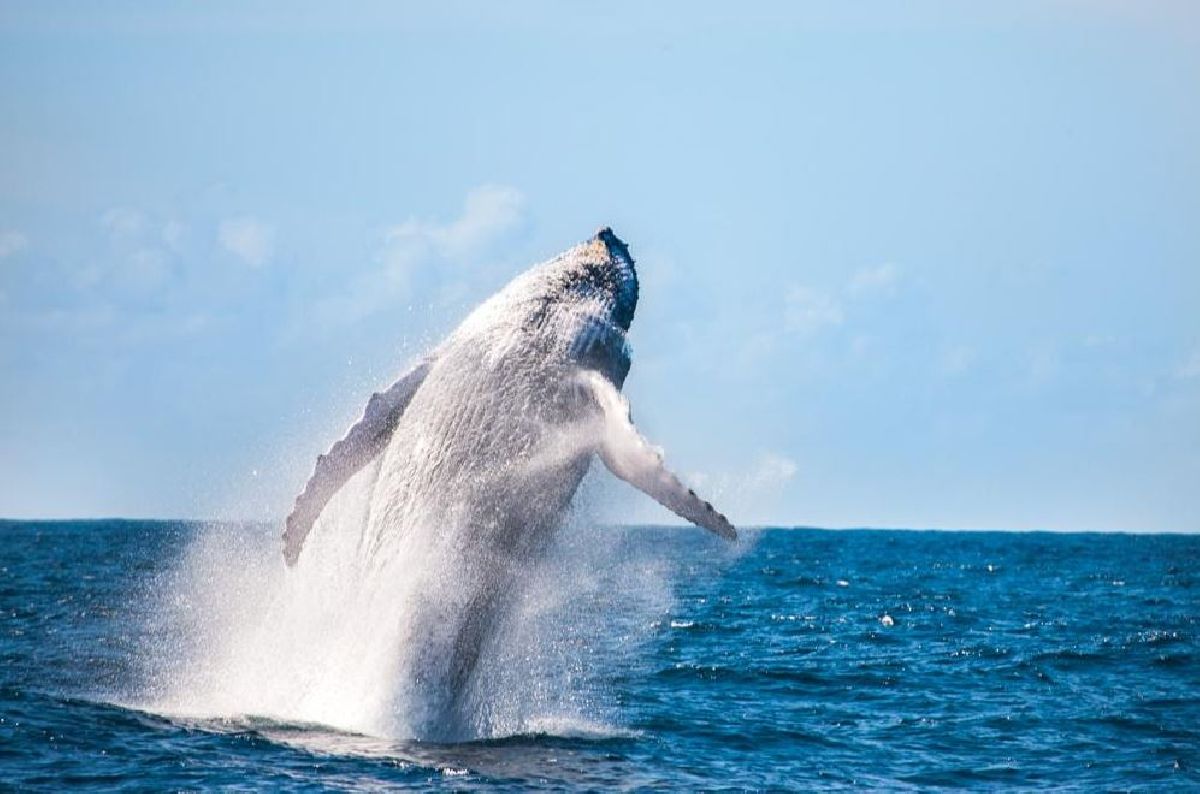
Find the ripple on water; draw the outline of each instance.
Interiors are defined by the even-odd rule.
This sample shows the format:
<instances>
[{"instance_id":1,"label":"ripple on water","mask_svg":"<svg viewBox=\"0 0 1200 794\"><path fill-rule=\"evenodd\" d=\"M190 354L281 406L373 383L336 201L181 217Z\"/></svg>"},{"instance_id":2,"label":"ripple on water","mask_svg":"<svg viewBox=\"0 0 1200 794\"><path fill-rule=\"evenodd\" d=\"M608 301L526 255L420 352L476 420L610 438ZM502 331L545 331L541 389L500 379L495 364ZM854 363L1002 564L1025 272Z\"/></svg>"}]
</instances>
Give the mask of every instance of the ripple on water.
<instances>
[{"instance_id":1,"label":"ripple on water","mask_svg":"<svg viewBox=\"0 0 1200 794\"><path fill-rule=\"evenodd\" d=\"M604 617L593 621L569 602L546 607L568 611L540 627L584 653L575 674L600 696L571 715L535 710L522 716L526 732L504 738L445 745L411 742L254 715L167 716L127 707L143 694L138 661L147 632L161 630L145 613L147 585L178 559L195 525L93 522L50 526L0 523L0 777L15 788L140 787L159 790L237 788L302 791L452 788L456 790L753 789L910 788L1191 790L1200 788L1200 649L1198 641L1200 538L933 533L762 531L743 557L719 557L705 538L684 531L618 530L611 565L601 565L586 604ZM649 581L666 581L670 597L642 603L626 597ZM245 527L271 541L273 527Z\"/></svg>"}]
</instances>

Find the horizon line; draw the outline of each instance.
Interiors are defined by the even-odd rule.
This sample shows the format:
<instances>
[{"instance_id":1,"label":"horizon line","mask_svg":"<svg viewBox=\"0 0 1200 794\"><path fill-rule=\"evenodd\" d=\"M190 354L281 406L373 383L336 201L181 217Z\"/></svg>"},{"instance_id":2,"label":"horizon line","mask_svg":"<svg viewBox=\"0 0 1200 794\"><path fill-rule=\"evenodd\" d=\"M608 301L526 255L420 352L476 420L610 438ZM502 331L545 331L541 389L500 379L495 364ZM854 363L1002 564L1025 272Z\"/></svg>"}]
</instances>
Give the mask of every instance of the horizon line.
<instances>
[{"instance_id":1,"label":"horizon line","mask_svg":"<svg viewBox=\"0 0 1200 794\"><path fill-rule=\"evenodd\" d=\"M793 531L854 532L932 532L965 533L1128 535L1200 535L1200 529L1165 530L1161 529L1062 529L1051 527L1022 528L919 526L877 526L865 525L823 526L804 524L756 524L738 525L738 532L758 532L768 530ZM49 517L21 518L0 516L0 523L59 524L84 522L101 523L106 522L200 524L283 524L283 519L247 519L225 518L103 516L79 517ZM605 527L627 529L663 529L672 530L695 529L692 525L681 523L647 523L621 522L601 524Z\"/></svg>"}]
</instances>

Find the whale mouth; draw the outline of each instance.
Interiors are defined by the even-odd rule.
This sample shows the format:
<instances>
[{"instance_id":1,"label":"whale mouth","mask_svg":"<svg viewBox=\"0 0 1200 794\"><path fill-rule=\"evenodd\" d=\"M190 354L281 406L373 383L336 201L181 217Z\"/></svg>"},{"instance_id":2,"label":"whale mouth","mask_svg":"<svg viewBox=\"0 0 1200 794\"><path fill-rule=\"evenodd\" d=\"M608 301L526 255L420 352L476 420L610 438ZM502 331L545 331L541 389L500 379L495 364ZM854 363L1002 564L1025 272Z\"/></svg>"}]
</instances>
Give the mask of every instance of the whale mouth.
<instances>
[{"instance_id":1,"label":"whale mouth","mask_svg":"<svg viewBox=\"0 0 1200 794\"><path fill-rule=\"evenodd\" d=\"M597 318L586 318L576 332L568 352L568 357L582 368L599 371L618 387L622 385L630 369L630 353L626 338L626 329L618 328L614 322Z\"/></svg>"},{"instance_id":2,"label":"whale mouth","mask_svg":"<svg viewBox=\"0 0 1200 794\"><path fill-rule=\"evenodd\" d=\"M604 244L609 251L613 256L618 257L632 264L633 260L629 253L627 244L615 235L611 227L605 226L598 230L595 236L596 240Z\"/></svg>"},{"instance_id":3,"label":"whale mouth","mask_svg":"<svg viewBox=\"0 0 1200 794\"><path fill-rule=\"evenodd\" d=\"M608 273L605 280L612 295L611 317L613 322L623 330L628 331L632 323L638 298L639 285L634 260L629 251L627 244L615 235L611 227L605 226L598 230L592 241L603 247Z\"/></svg>"}]
</instances>

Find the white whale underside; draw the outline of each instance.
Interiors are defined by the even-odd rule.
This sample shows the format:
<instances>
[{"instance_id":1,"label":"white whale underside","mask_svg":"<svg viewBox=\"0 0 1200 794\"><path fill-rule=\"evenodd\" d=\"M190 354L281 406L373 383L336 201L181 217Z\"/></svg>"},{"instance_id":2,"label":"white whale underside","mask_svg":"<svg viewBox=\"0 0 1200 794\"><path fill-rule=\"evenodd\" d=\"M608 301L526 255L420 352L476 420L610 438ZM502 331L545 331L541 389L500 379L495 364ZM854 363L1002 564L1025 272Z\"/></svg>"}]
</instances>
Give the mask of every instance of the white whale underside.
<instances>
[{"instance_id":1,"label":"white whale underside","mask_svg":"<svg viewBox=\"0 0 1200 794\"><path fill-rule=\"evenodd\" d=\"M322 459L288 521L284 555L302 571L328 562L309 559L329 544L331 534L358 533L347 576L389 582L387 603L363 604L359 608L396 610L398 630L377 651L380 663L396 667L396 690L380 700L386 721L403 726L401 733L418 738L443 739L479 735L487 718L487 694L471 684L477 661L529 562L537 559L559 524L596 453L612 472L686 518L724 536L734 538L732 525L664 469L660 454L636 432L618 387L628 363L623 331L613 323L614 303L634 272L624 244L608 242L602 235L523 275L480 307L448 338L387 391L373 398L360 422ZM339 513L339 493L353 477L355 488L367 488L366 509L351 517ZM575 293L581 268L610 280L612 288ZM602 353L580 357L584 348Z\"/></svg>"}]
</instances>

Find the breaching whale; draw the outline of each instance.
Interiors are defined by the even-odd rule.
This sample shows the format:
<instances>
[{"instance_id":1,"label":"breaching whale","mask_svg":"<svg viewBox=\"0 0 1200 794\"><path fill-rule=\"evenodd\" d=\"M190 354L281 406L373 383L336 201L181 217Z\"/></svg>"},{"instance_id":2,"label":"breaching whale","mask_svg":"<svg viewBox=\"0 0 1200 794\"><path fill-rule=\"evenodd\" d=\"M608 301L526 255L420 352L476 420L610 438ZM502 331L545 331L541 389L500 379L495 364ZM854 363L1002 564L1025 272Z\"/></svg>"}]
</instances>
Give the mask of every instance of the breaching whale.
<instances>
[{"instance_id":1,"label":"breaching whale","mask_svg":"<svg viewBox=\"0 0 1200 794\"><path fill-rule=\"evenodd\" d=\"M597 457L613 473L685 519L732 541L737 533L728 520L666 469L660 452L638 433L621 389L631 364L627 337L638 299L638 278L628 247L606 226L592 238L523 273L473 311L461 325L387 389L371 396L361 419L321 457L286 522L283 554L289 566L297 565L307 536L327 530L320 517L332 498L356 474L367 469L372 481L358 549L369 566L390 545L404 546L405 569L388 573L409 578L405 635L394 650L412 690L404 697L405 721L419 738L447 737L469 732L481 706L479 697L466 694L480 649L527 561L536 557L558 526L593 458Z\"/></svg>"}]
</instances>

